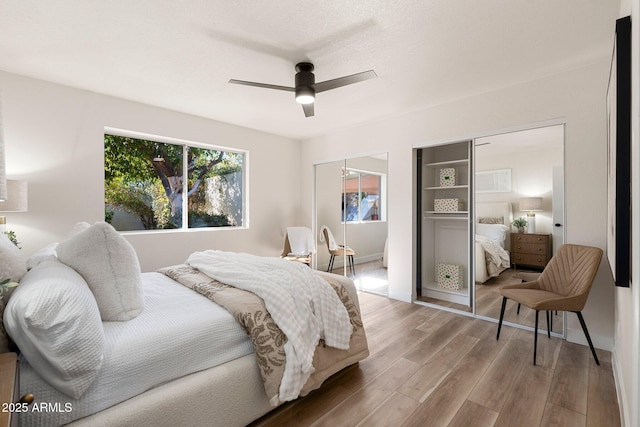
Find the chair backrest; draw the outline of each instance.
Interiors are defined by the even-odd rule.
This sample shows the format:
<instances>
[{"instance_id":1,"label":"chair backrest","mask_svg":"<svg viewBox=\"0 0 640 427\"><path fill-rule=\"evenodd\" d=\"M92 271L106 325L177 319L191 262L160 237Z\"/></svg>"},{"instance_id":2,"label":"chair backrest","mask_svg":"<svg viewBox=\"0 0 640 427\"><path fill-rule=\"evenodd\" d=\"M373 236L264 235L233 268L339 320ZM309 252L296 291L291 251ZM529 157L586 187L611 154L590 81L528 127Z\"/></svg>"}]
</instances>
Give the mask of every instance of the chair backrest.
<instances>
[{"instance_id":1,"label":"chair backrest","mask_svg":"<svg viewBox=\"0 0 640 427\"><path fill-rule=\"evenodd\" d=\"M330 229L325 225L321 226L321 230L323 237L324 238L320 240L324 240L327 246L327 248L330 253L335 250L339 249L338 245Z\"/></svg>"},{"instance_id":2,"label":"chair backrest","mask_svg":"<svg viewBox=\"0 0 640 427\"><path fill-rule=\"evenodd\" d=\"M286 253L293 253L299 255L307 255L315 252L313 233L311 229L307 227L288 227L285 239L285 246L284 251L289 251Z\"/></svg>"},{"instance_id":3,"label":"chair backrest","mask_svg":"<svg viewBox=\"0 0 640 427\"><path fill-rule=\"evenodd\" d=\"M563 244L550 261L538 279L542 289L561 295L572 298L570 307L566 308L566 311L581 311L584 307L592 284L600 264L603 252L600 248L571 244Z\"/></svg>"}]
</instances>

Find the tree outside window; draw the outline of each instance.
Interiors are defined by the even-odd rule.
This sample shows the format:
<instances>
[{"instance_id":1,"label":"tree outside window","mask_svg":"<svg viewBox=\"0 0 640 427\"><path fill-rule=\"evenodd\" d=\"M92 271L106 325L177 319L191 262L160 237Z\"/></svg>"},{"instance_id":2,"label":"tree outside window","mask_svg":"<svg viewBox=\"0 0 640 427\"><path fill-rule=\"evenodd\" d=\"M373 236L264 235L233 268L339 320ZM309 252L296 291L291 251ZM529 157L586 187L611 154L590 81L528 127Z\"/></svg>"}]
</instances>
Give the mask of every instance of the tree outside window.
<instances>
[{"instance_id":1,"label":"tree outside window","mask_svg":"<svg viewBox=\"0 0 640 427\"><path fill-rule=\"evenodd\" d=\"M209 148L175 144L112 134L104 134L105 200L105 220L121 231L217 227L235 227L244 225L243 169L245 154Z\"/></svg>"},{"instance_id":2,"label":"tree outside window","mask_svg":"<svg viewBox=\"0 0 640 427\"><path fill-rule=\"evenodd\" d=\"M344 181L344 193L342 215L342 221L352 222L375 221L380 220L380 215L382 207L381 191L382 183L382 175L350 169L343 169Z\"/></svg>"}]
</instances>

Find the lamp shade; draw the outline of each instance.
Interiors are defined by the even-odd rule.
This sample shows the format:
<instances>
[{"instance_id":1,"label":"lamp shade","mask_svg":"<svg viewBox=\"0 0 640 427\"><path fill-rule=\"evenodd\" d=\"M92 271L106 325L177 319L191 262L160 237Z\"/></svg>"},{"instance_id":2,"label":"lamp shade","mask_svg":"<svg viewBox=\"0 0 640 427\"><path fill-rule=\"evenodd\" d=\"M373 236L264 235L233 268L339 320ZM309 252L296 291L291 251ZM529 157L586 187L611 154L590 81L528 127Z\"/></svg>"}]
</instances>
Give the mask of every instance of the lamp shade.
<instances>
[{"instance_id":1,"label":"lamp shade","mask_svg":"<svg viewBox=\"0 0 640 427\"><path fill-rule=\"evenodd\" d=\"M521 198L519 201L519 210L522 211L534 212L537 211L542 211L542 197L529 197L527 198Z\"/></svg>"},{"instance_id":2,"label":"lamp shade","mask_svg":"<svg viewBox=\"0 0 640 427\"><path fill-rule=\"evenodd\" d=\"M4 139L2 113L2 95L0 91L0 201L4 201L7 200L7 194L6 171L5 158Z\"/></svg>"},{"instance_id":3,"label":"lamp shade","mask_svg":"<svg viewBox=\"0 0 640 427\"><path fill-rule=\"evenodd\" d=\"M27 182L20 180L6 180L7 197L4 201L0 202L0 212L26 212L28 208Z\"/></svg>"}]
</instances>

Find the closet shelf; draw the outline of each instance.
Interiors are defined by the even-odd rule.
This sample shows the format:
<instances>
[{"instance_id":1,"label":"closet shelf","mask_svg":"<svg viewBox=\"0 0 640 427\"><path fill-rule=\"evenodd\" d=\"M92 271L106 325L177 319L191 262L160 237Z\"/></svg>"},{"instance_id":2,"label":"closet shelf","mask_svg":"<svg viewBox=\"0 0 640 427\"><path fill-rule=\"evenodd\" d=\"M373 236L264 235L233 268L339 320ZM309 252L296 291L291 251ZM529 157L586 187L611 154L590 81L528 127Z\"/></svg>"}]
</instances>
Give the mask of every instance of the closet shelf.
<instances>
[{"instance_id":1,"label":"closet shelf","mask_svg":"<svg viewBox=\"0 0 640 427\"><path fill-rule=\"evenodd\" d=\"M469 295L468 294L468 288L464 287L460 289L456 290L448 289L440 287L437 283L433 282L423 284L423 287L429 290L437 291L442 293L449 294L465 296Z\"/></svg>"},{"instance_id":2,"label":"closet shelf","mask_svg":"<svg viewBox=\"0 0 640 427\"><path fill-rule=\"evenodd\" d=\"M468 159L458 159L460 160L455 160L439 162L427 163L424 164L425 167L438 167L449 166L460 165L464 165L468 164Z\"/></svg>"},{"instance_id":3,"label":"closet shelf","mask_svg":"<svg viewBox=\"0 0 640 427\"><path fill-rule=\"evenodd\" d=\"M425 214L444 215L452 215L459 214L468 215L469 212L467 211L453 211L447 212L437 211L439 212L433 211L425 211Z\"/></svg>"},{"instance_id":4,"label":"closet shelf","mask_svg":"<svg viewBox=\"0 0 640 427\"><path fill-rule=\"evenodd\" d=\"M468 220L468 212L460 212L442 213L440 212L436 213L432 211L426 211L423 219L444 220Z\"/></svg>"},{"instance_id":5,"label":"closet shelf","mask_svg":"<svg viewBox=\"0 0 640 427\"><path fill-rule=\"evenodd\" d=\"M458 189L468 189L469 186L467 185L456 185L452 186L445 186L429 187L425 187L425 190L439 190Z\"/></svg>"}]
</instances>

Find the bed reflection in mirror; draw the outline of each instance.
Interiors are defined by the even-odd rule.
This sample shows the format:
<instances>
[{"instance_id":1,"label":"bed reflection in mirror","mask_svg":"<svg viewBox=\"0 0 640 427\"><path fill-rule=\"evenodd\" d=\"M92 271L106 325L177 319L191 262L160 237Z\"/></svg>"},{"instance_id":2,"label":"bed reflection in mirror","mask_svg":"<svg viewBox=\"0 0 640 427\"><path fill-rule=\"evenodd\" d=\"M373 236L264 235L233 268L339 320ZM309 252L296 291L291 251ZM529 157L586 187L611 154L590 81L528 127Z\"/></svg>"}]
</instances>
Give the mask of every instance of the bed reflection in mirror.
<instances>
[{"instance_id":1,"label":"bed reflection in mirror","mask_svg":"<svg viewBox=\"0 0 640 427\"><path fill-rule=\"evenodd\" d=\"M502 299L498 291L503 286L536 279L554 252L564 242L564 188L563 175L564 125L556 125L475 139L475 171L476 175L474 228L475 232L475 305L476 315L495 319L499 318ZM504 320L517 324L533 327L535 320L535 311L508 302ZM522 211L525 207L520 200L534 197L541 198L542 202L538 212ZM564 326L562 311L552 314L552 332L562 334ZM511 224L518 218L524 219L529 226L520 232ZM510 175L508 183L504 177Z\"/></svg>"},{"instance_id":2,"label":"bed reflection in mirror","mask_svg":"<svg viewBox=\"0 0 640 427\"><path fill-rule=\"evenodd\" d=\"M387 245L387 153L379 154L323 163L315 165L315 178L317 250L315 268L351 277L359 290L385 295L388 294L386 251Z\"/></svg>"}]
</instances>

